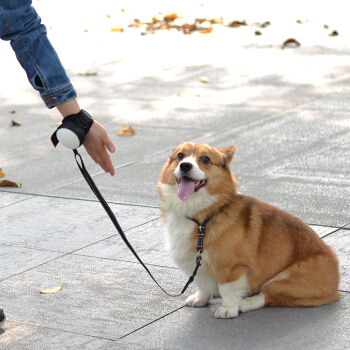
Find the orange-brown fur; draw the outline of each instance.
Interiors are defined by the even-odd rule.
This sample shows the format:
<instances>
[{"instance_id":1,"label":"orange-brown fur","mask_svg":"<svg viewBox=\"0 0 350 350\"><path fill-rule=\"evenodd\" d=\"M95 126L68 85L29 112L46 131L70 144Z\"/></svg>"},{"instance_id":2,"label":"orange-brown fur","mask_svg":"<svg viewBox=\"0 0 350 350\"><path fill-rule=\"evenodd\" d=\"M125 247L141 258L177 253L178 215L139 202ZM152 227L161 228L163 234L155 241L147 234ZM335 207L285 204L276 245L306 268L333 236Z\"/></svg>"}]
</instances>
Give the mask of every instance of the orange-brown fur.
<instances>
[{"instance_id":1,"label":"orange-brown fur","mask_svg":"<svg viewBox=\"0 0 350 350\"><path fill-rule=\"evenodd\" d=\"M186 143L176 149L164 167L160 179L160 183L176 185L174 172L178 163L177 154L182 151L187 156L193 154L201 170L205 172L208 181L205 187L209 194L218 196L217 201L194 216L197 221L202 222L208 217L213 214L205 229L204 248L208 251L211 271L219 285L237 280L246 272L251 295L263 291L265 295L265 306L314 306L336 301L339 297L338 289L339 276L338 259L333 250L306 224L296 217L261 201L238 193L237 189L238 185L228 165L236 150L234 146L217 150L207 145ZM192 245L188 250L195 250L197 239L197 228L195 227L191 234ZM212 160L208 166L198 161L203 155L207 155ZM160 200L165 201L159 188L158 189Z\"/></svg>"}]
</instances>

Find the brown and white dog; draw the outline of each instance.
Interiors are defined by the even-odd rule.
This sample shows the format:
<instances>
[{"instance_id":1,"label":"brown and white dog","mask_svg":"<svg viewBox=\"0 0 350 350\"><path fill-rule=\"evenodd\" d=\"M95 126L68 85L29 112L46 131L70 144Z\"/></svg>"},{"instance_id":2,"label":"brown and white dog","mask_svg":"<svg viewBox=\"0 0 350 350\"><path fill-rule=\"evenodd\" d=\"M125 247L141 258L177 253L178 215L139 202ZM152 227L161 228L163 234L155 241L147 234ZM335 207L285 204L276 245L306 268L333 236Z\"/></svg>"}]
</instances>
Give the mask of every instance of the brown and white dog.
<instances>
[{"instance_id":1,"label":"brown and white dog","mask_svg":"<svg viewBox=\"0 0 350 350\"><path fill-rule=\"evenodd\" d=\"M165 228L167 249L174 263L189 277L192 273L196 264L197 225L186 217L190 217L201 223L210 218L206 225L202 258L202 263L195 278L199 290L185 301L186 305L196 307L206 306L213 295L222 296L222 304L215 313L215 318L229 318L236 317L240 311L245 312L268 306L315 306L330 303L338 300L340 296L338 292L339 274L338 260L334 251L306 224L294 216L261 201L238 193L238 184L234 177L229 165L236 150L235 146L217 149L208 145L188 142L177 147L163 168L158 185L158 192L162 207L162 217Z\"/></svg>"}]
</instances>

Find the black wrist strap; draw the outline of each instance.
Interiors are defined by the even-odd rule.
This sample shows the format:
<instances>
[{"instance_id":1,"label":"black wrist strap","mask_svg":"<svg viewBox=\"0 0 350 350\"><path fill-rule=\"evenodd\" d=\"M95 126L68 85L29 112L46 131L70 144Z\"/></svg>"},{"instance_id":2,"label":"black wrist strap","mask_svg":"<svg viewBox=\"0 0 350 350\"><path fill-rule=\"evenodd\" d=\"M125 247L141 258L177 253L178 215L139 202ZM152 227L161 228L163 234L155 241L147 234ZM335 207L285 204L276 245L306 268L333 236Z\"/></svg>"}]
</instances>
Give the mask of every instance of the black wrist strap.
<instances>
[{"instance_id":1,"label":"black wrist strap","mask_svg":"<svg viewBox=\"0 0 350 350\"><path fill-rule=\"evenodd\" d=\"M79 132L83 135L88 133L94 121L90 115L90 114L85 111L85 110L81 109L77 114L72 114L68 116L63 119L62 123L52 135L51 138L53 144L55 148L59 142L58 138L57 137L57 131L62 128L67 128L71 129L73 124L73 130L75 133L79 133Z\"/></svg>"}]
</instances>

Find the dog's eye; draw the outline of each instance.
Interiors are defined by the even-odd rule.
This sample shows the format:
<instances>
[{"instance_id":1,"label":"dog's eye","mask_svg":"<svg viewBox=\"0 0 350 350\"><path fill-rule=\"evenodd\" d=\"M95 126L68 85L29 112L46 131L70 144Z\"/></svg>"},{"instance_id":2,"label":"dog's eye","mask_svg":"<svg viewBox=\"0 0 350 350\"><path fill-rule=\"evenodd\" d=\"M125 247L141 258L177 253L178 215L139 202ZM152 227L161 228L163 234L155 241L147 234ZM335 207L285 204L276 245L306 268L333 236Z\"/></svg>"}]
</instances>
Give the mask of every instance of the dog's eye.
<instances>
[{"instance_id":1,"label":"dog's eye","mask_svg":"<svg viewBox=\"0 0 350 350\"><path fill-rule=\"evenodd\" d=\"M203 164L207 165L211 162L210 161L209 157L205 156L204 156L200 159Z\"/></svg>"},{"instance_id":2,"label":"dog's eye","mask_svg":"<svg viewBox=\"0 0 350 350\"><path fill-rule=\"evenodd\" d=\"M185 156L185 154L181 152L177 155L177 159L181 161L181 159L182 161Z\"/></svg>"}]
</instances>

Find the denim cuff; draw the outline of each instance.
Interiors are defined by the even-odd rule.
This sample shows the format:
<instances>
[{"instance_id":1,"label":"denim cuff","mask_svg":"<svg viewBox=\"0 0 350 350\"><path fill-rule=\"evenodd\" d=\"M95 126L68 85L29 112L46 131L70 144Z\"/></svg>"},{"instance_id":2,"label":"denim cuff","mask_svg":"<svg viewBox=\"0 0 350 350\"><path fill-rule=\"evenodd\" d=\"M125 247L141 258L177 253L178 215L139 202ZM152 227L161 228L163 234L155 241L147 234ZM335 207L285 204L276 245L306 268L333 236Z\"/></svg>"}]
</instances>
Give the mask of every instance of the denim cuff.
<instances>
[{"instance_id":1,"label":"denim cuff","mask_svg":"<svg viewBox=\"0 0 350 350\"><path fill-rule=\"evenodd\" d=\"M65 85L60 88L57 88L53 90L47 91L40 91L40 95L43 100L47 108L53 108L57 105L74 99L78 96L77 95L76 91L71 83L68 83L70 84Z\"/></svg>"}]
</instances>

